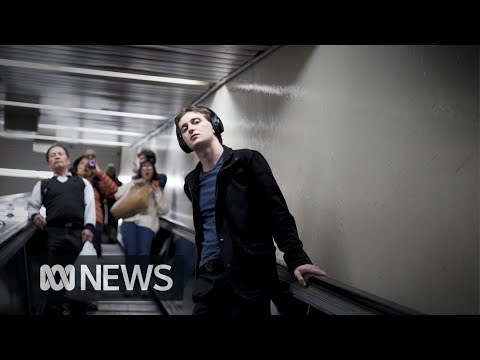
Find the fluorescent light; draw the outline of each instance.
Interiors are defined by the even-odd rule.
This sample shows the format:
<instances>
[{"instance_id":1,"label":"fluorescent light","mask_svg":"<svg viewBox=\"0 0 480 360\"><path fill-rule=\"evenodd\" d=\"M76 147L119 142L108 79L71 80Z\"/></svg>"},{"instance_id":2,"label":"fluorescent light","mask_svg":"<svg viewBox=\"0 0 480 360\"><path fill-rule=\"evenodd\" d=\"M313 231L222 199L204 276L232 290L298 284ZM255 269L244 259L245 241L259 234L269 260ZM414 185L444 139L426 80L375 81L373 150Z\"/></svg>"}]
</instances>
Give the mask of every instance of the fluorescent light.
<instances>
[{"instance_id":1,"label":"fluorescent light","mask_svg":"<svg viewBox=\"0 0 480 360\"><path fill-rule=\"evenodd\" d=\"M14 106L21 107L42 109L49 110L55 110L76 112L110 116L137 118L151 120L165 120L169 117L164 116L144 114L138 113L132 113L112 111L92 109L79 108L40 104L12 101L0 100L0 105Z\"/></svg>"},{"instance_id":2,"label":"fluorescent light","mask_svg":"<svg viewBox=\"0 0 480 360\"><path fill-rule=\"evenodd\" d=\"M4 59L0 59L0 65L25 68L71 73L86 75L90 75L108 77L128 79L146 81L190 85L203 86L209 86L210 84L205 81L169 77L146 75L101 70L55 65L14 60Z\"/></svg>"},{"instance_id":3,"label":"fluorescent light","mask_svg":"<svg viewBox=\"0 0 480 360\"><path fill-rule=\"evenodd\" d=\"M32 178L45 179L50 178L54 175L52 171L44 171L28 170L18 169L0 168L0 176L13 177L28 178Z\"/></svg>"},{"instance_id":4,"label":"fluorescent light","mask_svg":"<svg viewBox=\"0 0 480 360\"><path fill-rule=\"evenodd\" d=\"M114 130L95 128L81 127L67 126L51 124L39 124L37 128L49 129L68 130L72 130L82 132L87 132L98 133L118 135L125 136L131 136L140 137L146 135L143 133L132 132L124 131ZM4 121L0 120L0 125L4 125Z\"/></svg>"},{"instance_id":5,"label":"fluorescent light","mask_svg":"<svg viewBox=\"0 0 480 360\"><path fill-rule=\"evenodd\" d=\"M77 131L82 132L88 132L108 134L127 136L131 136L140 137L145 135L144 133L130 132L126 131L112 130L95 128L79 127L75 127L59 125L47 124L39 124L37 128L52 129L58 129L60 130L65 129Z\"/></svg>"},{"instance_id":6,"label":"fluorescent light","mask_svg":"<svg viewBox=\"0 0 480 360\"><path fill-rule=\"evenodd\" d=\"M130 143L124 142L108 141L88 139L71 138L65 137L50 136L34 134L26 133L1 132L0 132L0 138L17 139L25 139L48 140L53 140L57 142L73 143L86 144L98 145L113 146L130 146Z\"/></svg>"}]
</instances>

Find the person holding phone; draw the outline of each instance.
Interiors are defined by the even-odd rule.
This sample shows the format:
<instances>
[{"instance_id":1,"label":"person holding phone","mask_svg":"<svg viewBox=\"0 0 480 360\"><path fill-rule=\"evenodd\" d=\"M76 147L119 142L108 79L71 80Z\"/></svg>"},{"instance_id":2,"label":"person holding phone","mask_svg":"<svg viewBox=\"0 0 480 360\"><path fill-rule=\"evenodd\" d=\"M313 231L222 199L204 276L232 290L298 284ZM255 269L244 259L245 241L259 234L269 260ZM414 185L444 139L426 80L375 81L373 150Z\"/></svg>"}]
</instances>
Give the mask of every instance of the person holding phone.
<instances>
[{"instance_id":1,"label":"person holding phone","mask_svg":"<svg viewBox=\"0 0 480 360\"><path fill-rule=\"evenodd\" d=\"M87 150L86 153L75 160L71 169L71 173L81 177L89 181L93 187L94 193L96 213L96 222L93 242L98 258L102 256L101 244L104 215L102 207L104 199L114 199L114 195L117 191L118 187L114 181L103 171L96 160L93 150Z\"/></svg>"}]
</instances>

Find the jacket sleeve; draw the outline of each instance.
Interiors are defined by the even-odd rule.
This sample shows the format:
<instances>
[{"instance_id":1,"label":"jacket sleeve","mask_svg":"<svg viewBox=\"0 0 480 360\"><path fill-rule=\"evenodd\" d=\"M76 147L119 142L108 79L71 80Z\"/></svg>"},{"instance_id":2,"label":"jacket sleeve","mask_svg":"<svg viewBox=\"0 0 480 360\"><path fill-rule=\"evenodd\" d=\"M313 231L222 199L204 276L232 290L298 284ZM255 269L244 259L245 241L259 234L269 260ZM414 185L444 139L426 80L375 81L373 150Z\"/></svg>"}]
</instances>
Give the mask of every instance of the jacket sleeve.
<instances>
[{"instance_id":1,"label":"jacket sleeve","mask_svg":"<svg viewBox=\"0 0 480 360\"><path fill-rule=\"evenodd\" d=\"M28 218L32 220L35 216L39 214L42 206L41 184L41 181L38 181L35 185L32 191L31 196L29 199L27 208L28 214Z\"/></svg>"},{"instance_id":2,"label":"jacket sleeve","mask_svg":"<svg viewBox=\"0 0 480 360\"><path fill-rule=\"evenodd\" d=\"M169 211L169 204L168 200L165 195L163 190L159 189L161 190L155 191L153 191L154 195L154 198L157 210L157 215L159 216L167 214Z\"/></svg>"},{"instance_id":3,"label":"jacket sleeve","mask_svg":"<svg viewBox=\"0 0 480 360\"><path fill-rule=\"evenodd\" d=\"M97 176L100 178L99 187L103 197L106 198L113 198L114 194L116 193L118 188L116 184L111 178L106 175L104 171L101 170L97 172Z\"/></svg>"},{"instance_id":4,"label":"jacket sleeve","mask_svg":"<svg viewBox=\"0 0 480 360\"><path fill-rule=\"evenodd\" d=\"M258 195L262 198L262 203L266 205L271 218L272 230L272 235L278 247L284 254L284 259L291 272L300 265L312 263L309 257L304 250L302 242L299 238L295 221L287 206L285 199L274 177L270 167L263 155L256 151L252 151L252 154L249 160L252 178Z\"/></svg>"},{"instance_id":5,"label":"jacket sleeve","mask_svg":"<svg viewBox=\"0 0 480 360\"><path fill-rule=\"evenodd\" d=\"M93 232L96 224L96 213L95 204L94 191L92 186L88 180L82 179L85 183L84 194L84 201L85 205L84 216L84 224L86 228Z\"/></svg>"}]
</instances>

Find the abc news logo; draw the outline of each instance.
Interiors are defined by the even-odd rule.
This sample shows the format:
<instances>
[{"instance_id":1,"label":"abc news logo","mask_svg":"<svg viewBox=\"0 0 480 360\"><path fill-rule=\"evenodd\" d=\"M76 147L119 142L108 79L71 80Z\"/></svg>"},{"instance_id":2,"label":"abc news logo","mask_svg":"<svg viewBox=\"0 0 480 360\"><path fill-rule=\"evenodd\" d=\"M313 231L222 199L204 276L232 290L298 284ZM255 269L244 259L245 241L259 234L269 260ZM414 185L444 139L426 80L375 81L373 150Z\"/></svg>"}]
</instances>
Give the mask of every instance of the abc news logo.
<instances>
[{"instance_id":1,"label":"abc news logo","mask_svg":"<svg viewBox=\"0 0 480 360\"><path fill-rule=\"evenodd\" d=\"M95 265L95 275L92 273L87 265L82 264L80 267L80 290L87 290L87 278L94 290L113 291L120 291L119 286L109 284L110 281L118 280L119 275L110 273L112 271L120 269L124 282L126 290L133 290L135 283L139 283L141 290L147 290L153 274L156 278L163 280L166 284L165 286L153 285L153 289L164 292L170 290L173 286L173 280L171 277L161 273L160 270L170 270L171 266L167 264L162 264L154 266L149 263L144 277L139 264L134 265L131 276L129 276L126 265L111 264ZM60 291L64 289L68 291L74 290L76 286L76 270L74 266L70 264L64 267L58 264L51 266L45 264L40 267L40 289L47 292L50 288L55 291ZM58 272L60 278L58 282L54 278Z\"/></svg>"}]
</instances>

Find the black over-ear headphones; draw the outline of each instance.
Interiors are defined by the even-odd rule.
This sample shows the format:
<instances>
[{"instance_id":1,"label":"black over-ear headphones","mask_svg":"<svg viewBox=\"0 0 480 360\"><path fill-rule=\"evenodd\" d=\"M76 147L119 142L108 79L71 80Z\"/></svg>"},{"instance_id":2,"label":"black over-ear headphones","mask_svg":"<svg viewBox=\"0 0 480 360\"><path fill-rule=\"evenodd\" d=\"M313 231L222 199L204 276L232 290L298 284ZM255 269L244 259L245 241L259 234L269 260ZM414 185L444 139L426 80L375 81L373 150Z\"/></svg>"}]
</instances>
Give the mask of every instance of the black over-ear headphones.
<instances>
[{"instance_id":1,"label":"black over-ear headphones","mask_svg":"<svg viewBox=\"0 0 480 360\"><path fill-rule=\"evenodd\" d=\"M211 113L211 117L210 121L215 132L216 133L220 134L224 131L224 127L222 121L214 111L206 107L201 106L210 112ZM178 142L182 150L187 153L191 153L193 150L190 148L188 146L185 142L183 138L179 128L177 124L176 129L176 133Z\"/></svg>"}]
</instances>

